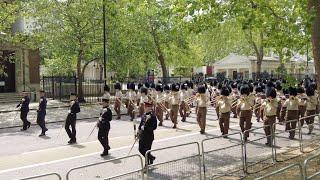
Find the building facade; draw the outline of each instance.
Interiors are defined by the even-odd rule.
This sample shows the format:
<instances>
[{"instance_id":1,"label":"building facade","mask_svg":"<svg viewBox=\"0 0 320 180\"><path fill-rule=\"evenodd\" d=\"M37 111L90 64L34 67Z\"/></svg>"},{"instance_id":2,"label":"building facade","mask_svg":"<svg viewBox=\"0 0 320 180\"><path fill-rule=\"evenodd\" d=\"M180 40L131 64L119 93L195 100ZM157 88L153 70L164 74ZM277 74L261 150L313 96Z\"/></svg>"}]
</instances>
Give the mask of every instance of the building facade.
<instances>
[{"instance_id":1,"label":"building facade","mask_svg":"<svg viewBox=\"0 0 320 180\"><path fill-rule=\"evenodd\" d=\"M257 61L255 56L247 56L234 54L232 53L227 56L214 64L214 71L215 75L220 74L224 74L225 78L235 79L239 78L246 79L252 79L257 71ZM308 74L310 76L314 75L315 73L314 63L313 60L307 61L307 57L296 55L290 59L290 61L284 64L286 70L288 74L297 75L304 75ZM281 66L280 61L278 57L264 57L261 67L261 73L266 73L272 75L280 74L277 69Z\"/></svg>"}]
</instances>

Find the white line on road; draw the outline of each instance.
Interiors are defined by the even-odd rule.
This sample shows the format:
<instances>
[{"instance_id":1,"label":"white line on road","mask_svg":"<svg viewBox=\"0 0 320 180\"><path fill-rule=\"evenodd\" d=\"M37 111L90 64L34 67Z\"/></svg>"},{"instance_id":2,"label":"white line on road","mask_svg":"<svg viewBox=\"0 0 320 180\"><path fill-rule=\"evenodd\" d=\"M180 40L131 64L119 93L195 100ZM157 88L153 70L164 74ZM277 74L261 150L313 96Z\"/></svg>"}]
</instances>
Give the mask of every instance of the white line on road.
<instances>
[{"instance_id":1,"label":"white line on road","mask_svg":"<svg viewBox=\"0 0 320 180\"><path fill-rule=\"evenodd\" d=\"M94 152L96 153L91 153L67 158L41 163L30 165L25 166L16 168L9 169L0 171L0 174L12 171L20 170L23 169L36 167L50 164L62 162L80 158L87 157L94 155L97 155L101 152ZM156 140L153 142L161 142L175 139L192 136L196 135L200 135L199 131L198 133L194 133L177 136L173 137ZM126 149L131 147L131 145L127 146L125 146L117 148L110 150L110 152ZM211 132L216 131L221 129L217 128L216 129L212 129L207 131L207 132ZM230 128L239 127L239 125L233 125L235 126L230 126ZM57 147L55 148L50 148L50 150L60 148L62 147ZM252 124L256 124L256 121L255 123ZM133 146L136 147L137 145ZM33 152L38 152L36 151L35 151ZM48 150L47 148L46 150Z\"/></svg>"}]
</instances>

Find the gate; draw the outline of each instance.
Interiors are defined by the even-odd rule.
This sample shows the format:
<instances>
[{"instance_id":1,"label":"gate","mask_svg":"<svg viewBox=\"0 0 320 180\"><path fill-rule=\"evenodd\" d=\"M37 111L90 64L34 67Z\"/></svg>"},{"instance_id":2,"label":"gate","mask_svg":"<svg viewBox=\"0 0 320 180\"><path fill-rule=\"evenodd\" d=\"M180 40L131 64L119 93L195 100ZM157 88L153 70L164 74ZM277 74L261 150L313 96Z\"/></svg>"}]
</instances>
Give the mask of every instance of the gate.
<instances>
[{"instance_id":1,"label":"gate","mask_svg":"<svg viewBox=\"0 0 320 180\"><path fill-rule=\"evenodd\" d=\"M165 154L166 156L161 157L167 157L160 160L156 160L155 164L147 165L146 168L147 177L151 179L201 179L201 160L199 143L194 142L192 143L188 143L179 145L156 149L147 151L145 156L150 153L156 157L161 154L161 155ZM169 156L172 154L177 154L180 156ZM146 162L148 162L148 158L146 158Z\"/></svg>"},{"instance_id":2,"label":"gate","mask_svg":"<svg viewBox=\"0 0 320 180\"><path fill-rule=\"evenodd\" d=\"M264 126L262 127L256 128L245 131L244 134L249 133L250 135L250 140L244 142L244 152L245 171L250 174L259 172L273 165L274 164L273 145L269 146L265 145L265 142L267 142L267 139L270 138L272 143L272 133L268 136L266 136L264 132L264 128L269 128L272 126Z\"/></svg>"},{"instance_id":3,"label":"gate","mask_svg":"<svg viewBox=\"0 0 320 180\"><path fill-rule=\"evenodd\" d=\"M243 150L242 138L242 134L237 132L238 133L234 133L207 139L204 139L201 144L202 146L202 153L203 165L205 178L209 179L222 178L234 177L238 178L240 177L244 177L244 170L243 172L244 167ZM215 144L219 144L219 148L216 148Z\"/></svg>"},{"instance_id":4,"label":"gate","mask_svg":"<svg viewBox=\"0 0 320 180\"><path fill-rule=\"evenodd\" d=\"M290 174L290 179L303 180L303 175L302 166L299 164L293 164L291 165L290 165L277 171L273 172L262 177L256 179L256 180L260 180L269 179L272 177L275 177L284 176L280 174L285 173L286 173L290 170L297 169L296 171L290 171L295 173Z\"/></svg>"},{"instance_id":5,"label":"gate","mask_svg":"<svg viewBox=\"0 0 320 180\"><path fill-rule=\"evenodd\" d=\"M320 154L318 154L313 156L312 156L308 158L304 161L304 171L305 179L309 180L310 179L315 179L316 177L319 178L320 176L320 170L316 168L319 166L320 162Z\"/></svg>"},{"instance_id":6,"label":"gate","mask_svg":"<svg viewBox=\"0 0 320 180\"><path fill-rule=\"evenodd\" d=\"M110 180L119 179L125 180L138 179L144 179L143 170L142 172L143 164L141 156L137 155L132 155L130 156L124 157L110 160L79 167L75 168L72 169L68 171L66 179L69 180L77 180L100 179L106 179Z\"/></svg>"}]
</instances>

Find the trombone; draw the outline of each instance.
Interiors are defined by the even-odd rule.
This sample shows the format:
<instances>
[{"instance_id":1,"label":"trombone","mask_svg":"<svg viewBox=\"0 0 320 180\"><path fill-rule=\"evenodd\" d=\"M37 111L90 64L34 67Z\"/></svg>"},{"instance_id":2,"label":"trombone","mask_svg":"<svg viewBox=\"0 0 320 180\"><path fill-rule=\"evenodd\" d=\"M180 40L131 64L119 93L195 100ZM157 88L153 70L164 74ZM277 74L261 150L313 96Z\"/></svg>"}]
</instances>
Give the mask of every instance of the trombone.
<instances>
[{"instance_id":1,"label":"trombone","mask_svg":"<svg viewBox=\"0 0 320 180\"><path fill-rule=\"evenodd\" d=\"M154 102L157 104L159 104L162 109L163 110L167 112L168 113L170 113L170 109L166 108L164 104L160 102L157 102L149 93L148 98L149 98ZM163 97L158 100L158 101L161 100L159 101L164 101L165 97Z\"/></svg>"}]
</instances>

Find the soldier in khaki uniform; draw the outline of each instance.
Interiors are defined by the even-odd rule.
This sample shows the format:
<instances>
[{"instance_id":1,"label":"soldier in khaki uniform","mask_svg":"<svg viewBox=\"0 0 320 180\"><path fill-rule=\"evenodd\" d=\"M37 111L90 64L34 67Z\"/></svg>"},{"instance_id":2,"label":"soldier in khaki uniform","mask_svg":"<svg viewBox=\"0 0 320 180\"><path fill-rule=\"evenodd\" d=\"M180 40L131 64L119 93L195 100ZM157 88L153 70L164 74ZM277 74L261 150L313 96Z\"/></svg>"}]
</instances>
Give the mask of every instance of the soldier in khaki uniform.
<instances>
[{"instance_id":1,"label":"soldier in khaki uniform","mask_svg":"<svg viewBox=\"0 0 320 180\"><path fill-rule=\"evenodd\" d=\"M145 113L145 102L149 101L148 100L147 93L148 92L147 89L148 88L142 87L140 90L141 95L139 103L139 114L141 118Z\"/></svg>"},{"instance_id":2,"label":"soldier in khaki uniform","mask_svg":"<svg viewBox=\"0 0 320 180\"><path fill-rule=\"evenodd\" d=\"M290 139L294 139L296 126L299 116L299 99L295 96L297 96L297 89L292 87L290 87L289 90L289 97L284 103L282 107L282 108L286 108L286 109L285 121L293 121L291 122L286 122L286 131L289 131L289 137Z\"/></svg>"},{"instance_id":3,"label":"soldier in khaki uniform","mask_svg":"<svg viewBox=\"0 0 320 180\"><path fill-rule=\"evenodd\" d=\"M164 104L167 109L170 109L170 96L171 98L170 86L166 84L164 87L164 95L163 93L164 99ZM168 120L170 115L170 113L166 112L165 119L166 120Z\"/></svg>"},{"instance_id":4,"label":"soldier in khaki uniform","mask_svg":"<svg viewBox=\"0 0 320 180\"><path fill-rule=\"evenodd\" d=\"M187 97L188 99L187 88L188 90L187 84L183 84L181 85L180 98L180 104L179 111L180 115L182 118L182 120L180 121L184 122L186 121L188 108Z\"/></svg>"},{"instance_id":5,"label":"soldier in khaki uniform","mask_svg":"<svg viewBox=\"0 0 320 180\"><path fill-rule=\"evenodd\" d=\"M162 106L163 100L163 89L162 84L157 84L156 87L156 107L155 112L157 113L155 113L158 120L159 120L159 124L157 125L162 126L163 124L163 110Z\"/></svg>"},{"instance_id":6,"label":"soldier in khaki uniform","mask_svg":"<svg viewBox=\"0 0 320 180\"><path fill-rule=\"evenodd\" d=\"M256 117L257 122L260 122L261 115L260 113L260 109L261 105L265 98L265 96L261 87L259 86L255 88L256 96L255 103L254 112Z\"/></svg>"},{"instance_id":7,"label":"soldier in khaki uniform","mask_svg":"<svg viewBox=\"0 0 320 180\"><path fill-rule=\"evenodd\" d=\"M237 111L238 115L240 118L240 126L241 130L243 133L247 130L251 129L252 125L251 121L252 117L252 106L253 106L251 97L249 96L250 94L250 90L248 85L247 84L243 84L245 85L242 85L241 90L240 88L241 97L238 101L237 107ZM244 140L247 141L248 136L249 138L249 134L247 131L244 135Z\"/></svg>"},{"instance_id":8,"label":"soldier in khaki uniform","mask_svg":"<svg viewBox=\"0 0 320 180\"><path fill-rule=\"evenodd\" d=\"M278 106L277 111L277 116L278 122L282 122L285 121L281 118L280 114L282 105L282 100L284 96L282 89L281 82L279 81L277 81L275 87L277 95Z\"/></svg>"},{"instance_id":9,"label":"soldier in khaki uniform","mask_svg":"<svg viewBox=\"0 0 320 180\"><path fill-rule=\"evenodd\" d=\"M130 119L132 122L135 117L135 111L136 103L135 105L136 98L135 85L134 83L130 83L129 85L129 89L127 93L126 97L128 101L128 114L130 117Z\"/></svg>"},{"instance_id":10,"label":"soldier in khaki uniform","mask_svg":"<svg viewBox=\"0 0 320 180\"><path fill-rule=\"evenodd\" d=\"M297 97L299 100L299 118L303 118L305 116L306 110L306 104L307 94L306 96L305 91L303 87L301 86L297 88L297 93L298 93ZM300 120L301 128L304 124L304 119L302 119Z\"/></svg>"},{"instance_id":11,"label":"soldier in khaki uniform","mask_svg":"<svg viewBox=\"0 0 320 180\"><path fill-rule=\"evenodd\" d=\"M209 100L207 95L206 94L206 89L204 85L200 85L198 88L198 94L196 96L197 112L196 110L197 117L197 121L201 130L200 131L201 134L203 134L205 133L206 123L207 106L208 100Z\"/></svg>"},{"instance_id":12,"label":"soldier in khaki uniform","mask_svg":"<svg viewBox=\"0 0 320 180\"><path fill-rule=\"evenodd\" d=\"M315 91L311 86L307 87L306 92L307 97L306 104L306 116L311 116L316 114L316 108L319 104L319 102L317 96L315 95ZM310 118L306 118L305 120L308 126L309 130L308 134L311 134L313 130L314 126L314 117L308 117Z\"/></svg>"},{"instance_id":13,"label":"soldier in khaki uniform","mask_svg":"<svg viewBox=\"0 0 320 180\"><path fill-rule=\"evenodd\" d=\"M273 126L276 121L277 110L278 106L278 102L276 98L277 95L275 89L273 88L267 90L266 95L268 99L264 100L260 108L261 112L261 117L263 120L264 124L266 127L264 128L265 134L267 137L267 141L266 145L271 147L272 143L271 133L274 131Z\"/></svg>"},{"instance_id":14,"label":"soldier in khaki uniform","mask_svg":"<svg viewBox=\"0 0 320 180\"><path fill-rule=\"evenodd\" d=\"M223 136L224 135L228 134L228 133L230 121L230 114L232 101L233 97L228 97L230 94L230 92L228 88L224 86L221 90L221 97L220 99L217 103L217 107L218 105L220 114L219 116L219 122L220 130Z\"/></svg>"},{"instance_id":15,"label":"soldier in khaki uniform","mask_svg":"<svg viewBox=\"0 0 320 180\"><path fill-rule=\"evenodd\" d=\"M239 93L237 87L237 83L235 82L231 84L232 91L231 95L232 97L233 103L237 102L237 101L239 98ZM237 118L236 106L232 106L231 110L233 114L233 118Z\"/></svg>"},{"instance_id":16,"label":"soldier in khaki uniform","mask_svg":"<svg viewBox=\"0 0 320 180\"><path fill-rule=\"evenodd\" d=\"M121 112L122 96L123 96L121 90L121 85L120 83L116 83L114 86L115 90L116 90L115 95L115 100L114 109L117 114L117 118L116 118L117 120L121 119Z\"/></svg>"},{"instance_id":17,"label":"soldier in khaki uniform","mask_svg":"<svg viewBox=\"0 0 320 180\"><path fill-rule=\"evenodd\" d=\"M179 108L180 101L179 86L178 84L172 84L171 89L172 90L170 98L170 107L171 105L170 114L170 118L174 125L173 127L174 129L177 128L177 122L178 124L177 120Z\"/></svg>"}]
</instances>

